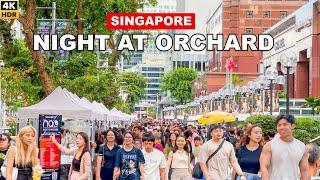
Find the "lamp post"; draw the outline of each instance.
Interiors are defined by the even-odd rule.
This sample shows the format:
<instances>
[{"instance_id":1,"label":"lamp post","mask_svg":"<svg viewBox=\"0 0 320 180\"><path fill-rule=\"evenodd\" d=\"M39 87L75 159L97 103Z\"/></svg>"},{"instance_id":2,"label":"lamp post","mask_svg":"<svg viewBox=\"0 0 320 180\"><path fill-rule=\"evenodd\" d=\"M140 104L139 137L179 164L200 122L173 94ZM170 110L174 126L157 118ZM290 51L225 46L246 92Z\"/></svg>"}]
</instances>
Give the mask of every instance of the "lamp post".
<instances>
[{"instance_id":1,"label":"lamp post","mask_svg":"<svg viewBox=\"0 0 320 180\"><path fill-rule=\"evenodd\" d=\"M284 71L287 77L286 78L286 115L289 115L289 96L290 88L289 75L293 73L295 65L296 65L297 57L295 53L293 52L292 51L289 55L285 54L282 54L280 58L281 64L284 69L281 70ZM292 70L292 71L289 70L293 69Z\"/></svg>"},{"instance_id":2,"label":"lamp post","mask_svg":"<svg viewBox=\"0 0 320 180\"><path fill-rule=\"evenodd\" d=\"M265 91L265 87L267 84L267 80L266 76L262 75L260 75L258 79L258 81L260 84L261 95L262 101L261 99L262 105L262 109L261 107L262 113L264 113L265 101L265 93L264 89Z\"/></svg>"},{"instance_id":3,"label":"lamp post","mask_svg":"<svg viewBox=\"0 0 320 180\"><path fill-rule=\"evenodd\" d=\"M270 115L272 115L273 109L273 82L277 77L277 72L271 67L269 68L268 68L266 72L266 77L267 75L268 80L270 80Z\"/></svg>"},{"instance_id":4,"label":"lamp post","mask_svg":"<svg viewBox=\"0 0 320 180\"><path fill-rule=\"evenodd\" d=\"M3 60L0 60L0 109L1 113L0 111L1 117L0 115L1 127L1 131L0 133L2 133L2 130L4 123L5 125L4 121L3 116L4 118L3 106L4 102L3 104L2 97L2 82L1 71L4 66L5 65Z\"/></svg>"}]
</instances>

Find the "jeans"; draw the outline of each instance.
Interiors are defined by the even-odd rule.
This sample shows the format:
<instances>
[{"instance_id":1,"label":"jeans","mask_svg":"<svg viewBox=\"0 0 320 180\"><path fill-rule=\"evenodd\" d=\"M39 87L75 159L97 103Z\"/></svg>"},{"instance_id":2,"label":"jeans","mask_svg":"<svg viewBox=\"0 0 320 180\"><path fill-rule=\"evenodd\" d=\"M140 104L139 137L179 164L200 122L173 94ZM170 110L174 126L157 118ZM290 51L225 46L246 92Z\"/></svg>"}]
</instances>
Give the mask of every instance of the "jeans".
<instances>
[{"instance_id":1,"label":"jeans","mask_svg":"<svg viewBox=\"0 0 320 180\"><path fill-rule=\"evenodd\" d=\"M70 167L72 165L68 164L61 164L60 167L60 179L68 179Z\"/></svg>"},{"instance_id":2,"label":"jeans","mask_svg":"<svg viewBox=\"0 0 320 180\"><path fill-rule=\"evenodd\" d=\"M260 179L262 178L257 175L251 174L247 174L245 173L246 180L262 180ZM241 180L239 175L236 179L237 180Z\"/></svg>"}]
</instances>

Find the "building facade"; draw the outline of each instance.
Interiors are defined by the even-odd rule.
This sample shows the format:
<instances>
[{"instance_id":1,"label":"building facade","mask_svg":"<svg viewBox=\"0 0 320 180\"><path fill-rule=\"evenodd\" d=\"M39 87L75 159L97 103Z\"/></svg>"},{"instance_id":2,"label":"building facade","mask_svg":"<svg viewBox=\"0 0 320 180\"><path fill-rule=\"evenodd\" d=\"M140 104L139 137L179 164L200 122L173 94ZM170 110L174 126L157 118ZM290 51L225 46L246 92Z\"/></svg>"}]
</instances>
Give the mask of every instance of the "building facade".
<instances>
[{"instance_id":1,"label":"building facade","mask_svg":"<svg viewBox=\"0 0 320 180\"><path fill-rule=\"evenodd\" d=\"M127 59L129 60L124 60L123 65L123 69L127 69L131 68L136 65L141 63L142 61L143 52L135 52Z\"/></svg>"},{"instance_id":2,"label":"building facade","mask_svg":"<svg viewBox=\"0 0 320 180\"><path fill-rule=\"evenodd\" d=\"M172 68L174 69L182 67L186 68L193 69L198 72L204 72L205 70L206 55L204 54L191 53L183 52L177 53L179 52L176 52L172 54Z\"/></svg>"},{"instance_id":3,"label":"building facade","mask_svg":"<svg viewBox=\"0 0 320 180\"><path fill-rule=\"evenodd\" d=\"M217 7L208 19L207 24L207 34L216 34L223 33L224 39L227 39L228 34L235 34L240 37L243 34L259 34L264 32L270 27L296 10L307 2L307 0L284 0L254 1L230 0L217 0ZM259 63L262 56L261 52L248 50L249 51L236 51L233 50L229 51L213 51L207 52L207 59L208 61L207 65L209 70L215 72L226 72L225 66L226 60L231 56L232 56L235 63L235 72L239 72L254 73L259 72Z\"/></svg>"},{"instance_id":4,"label":"building facade","mask_svg":"<svg viewBox=\"0 0 320 180\"><path fill-rule=\"evenodd\" d=\"M296 62L294 63L289 76L289 91L290 98L303 98L311 96L320 96L320 0L313 0L308 3L290 15L273 26L265 32L273 35L275 44L272 50L263 52L262 66L264 70L269 68L273 68L277 70L279 74L287 75L284 68L283 59L290 57L296 58Z\"/></svg>"}]
</instances>

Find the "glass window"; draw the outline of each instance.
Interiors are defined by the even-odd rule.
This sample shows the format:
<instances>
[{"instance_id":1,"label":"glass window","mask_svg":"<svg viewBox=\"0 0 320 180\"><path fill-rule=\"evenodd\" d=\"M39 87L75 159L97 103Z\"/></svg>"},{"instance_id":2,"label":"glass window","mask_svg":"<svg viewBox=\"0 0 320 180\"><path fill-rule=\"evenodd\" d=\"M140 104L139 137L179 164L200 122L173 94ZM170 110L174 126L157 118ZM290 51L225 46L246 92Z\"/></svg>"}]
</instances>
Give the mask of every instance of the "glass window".
<instances>
[{"instance_id":1,"label":"glass window","mask_svg":"<svg viewBox=\"0 0 320 180\"><path fill-rule=\"evenodd\" d=\"M160 74L158 73L148 73L148 77L160 77Z\"/></svg>"},{"instance_id":2,"label":"glass window","mask_svg":"<svg viewBox=\"0 0 320 180\"><path fill-rule=\"evenodd\" d=\"M148 89L147 94L156 94L160 91L158 90L149 90Z\"/></svg>"},{"instance_id":3,"label":"glass window","mask_svg":"<svg viewBox=\"0 0 320 180\"><path fill-rule=\"evenodd\" d=\"M246 34L253 34L253 28L246 28L245 31Z\"/></svg>"},{"instance_id":4,"label":"glass window","mask_svg":"<svg viewBox=\"0 0 320 180\"><path fill-rule=\"evenodd\" d=\"M304 104L306 103L302 101L295 101L295 106L299 107Z\"/></svg>"},{"instance_id":5,"label":"glass window","mask_svg":"<svg viewBox=\"0 0 320 180\"><path fill-rule=\"evenodd\" d=\"M286 17L287 15L287 11L280 11L280 18L282 19Z\"/></svg>"},{"instance_id":6,"label":"glass window","mask_svg":"<svg viewBox=\"0 0 320 180\"><path fill-rule=\"evenodd\" d=\"M249 18L253 18L253 11L252 10L248 10L246 13L246 17Z\"/></svg>"},{"instance_id":7,"label":"glass window","mask_svg":"<svg viewBox=\"0 0 320 180\"><path fill-rule=\"evenodd\" d=\"M310 114L312 114L312 110L307 110L303 109L302 112L303 115Z\"/></svg>"},{"instance_id":8,"label":"glass window","mask_svg":"<svg viewBox=\"0 0 320 180\"><path fill-rule=\"evenodd\" d=\"M149 79L148 82L151 83L159 83L161 81L158 79Z\"/></svg>"},{"instance_id":9,"label":"glass window","mask_svg":"<svg viewBox=\"0 0 320 180\"><path fill-rule=\"evenodd\" d=\"M159 84L148 84L147 87L150 88L159 88Z\"/></svg>"},{"instance_id":10,"label":"glass window","mask_svg":"<svg viewBox=\"0 0 320 180\"><path fill-rule=\"evenodd\" d=\"M270 11L264 11L263 14L263 18L270 18Z\"/></svg>"}]
</instances>

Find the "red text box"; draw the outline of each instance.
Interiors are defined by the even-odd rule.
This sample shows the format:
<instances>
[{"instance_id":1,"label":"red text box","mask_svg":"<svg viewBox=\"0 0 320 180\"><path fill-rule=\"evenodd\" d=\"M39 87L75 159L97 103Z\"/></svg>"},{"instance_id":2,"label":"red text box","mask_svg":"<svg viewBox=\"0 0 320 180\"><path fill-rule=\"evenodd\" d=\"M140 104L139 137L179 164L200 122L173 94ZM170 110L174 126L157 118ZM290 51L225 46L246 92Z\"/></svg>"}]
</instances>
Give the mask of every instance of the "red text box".
<instances>
[{"instance_id":1,"label":"red text box","mask_svg":"<svg viewBox=\"0 0 320 180\"><path fill-rule=\"evenodd\" d=\"M195 29L195 13L106 13L106 26L108 30L150 30L171 29Z\"/></svg>"}]
</instances>

